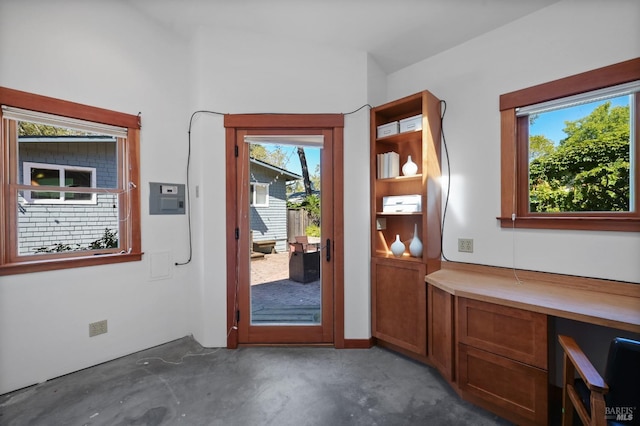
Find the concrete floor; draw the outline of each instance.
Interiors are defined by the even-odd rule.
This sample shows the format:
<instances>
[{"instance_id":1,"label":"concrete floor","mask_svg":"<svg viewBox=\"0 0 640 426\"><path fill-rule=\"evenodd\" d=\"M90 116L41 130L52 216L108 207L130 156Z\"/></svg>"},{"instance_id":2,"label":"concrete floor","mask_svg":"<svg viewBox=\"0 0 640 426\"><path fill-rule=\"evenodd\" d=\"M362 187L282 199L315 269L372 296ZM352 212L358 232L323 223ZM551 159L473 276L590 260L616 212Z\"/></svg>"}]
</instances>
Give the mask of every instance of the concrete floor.
<instances>
[{"instance_id":1,"label":"concrete floor","mask_svg":"<svg viewBox=\"0 0 640 426\"><path fill-rule=\"evenodd\" d=\"M235 350L203 348L189 336L179 340L52 380L38 385L0 396L0 425L223 425L227 426L274 425L280 426L297 425L438 425L505 425L509 423L460 399L433 369L378 347L365 350L338 350L322 347L254 347Z\"/></svg>"}]
</instances>

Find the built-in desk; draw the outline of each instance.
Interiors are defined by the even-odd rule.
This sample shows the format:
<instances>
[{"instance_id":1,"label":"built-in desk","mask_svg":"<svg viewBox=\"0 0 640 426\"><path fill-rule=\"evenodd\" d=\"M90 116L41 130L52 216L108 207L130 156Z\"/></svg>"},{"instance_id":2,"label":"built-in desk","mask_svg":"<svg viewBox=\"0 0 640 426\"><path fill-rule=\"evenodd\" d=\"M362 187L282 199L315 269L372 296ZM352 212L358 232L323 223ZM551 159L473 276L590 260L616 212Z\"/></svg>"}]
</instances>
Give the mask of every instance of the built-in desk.
<instances>
[{"instance_id":1,"label":"built-in desk","mask_svg":"<svg viewBox=\"0 0 640 426\"><path fill-rule=\"evenodd\" d=\"M546 424L548 420L548 376L550 339L556 339L548 325L548 316L570 319L636 333L640 333L640 285L629 283L482 266L444 262L441 270L427 275L429 307L429 359L452 384L464 399L488 409L518 424Z\"/></svg>"},{"instance_id":2,"label":"built-in desk","mask_svg":"<svg viewBox=\"0 0 640 426\"><path fill-rule=\"evenodd\" d=\"M459 264L448 264L443 262L442 269L427 276L425 281L455 296L484 301L589 323L640 333L640 285L620 282L525 271L517 271L520 284L516 279L516 273L509 269Z\"/></svg>"}]
</instances>

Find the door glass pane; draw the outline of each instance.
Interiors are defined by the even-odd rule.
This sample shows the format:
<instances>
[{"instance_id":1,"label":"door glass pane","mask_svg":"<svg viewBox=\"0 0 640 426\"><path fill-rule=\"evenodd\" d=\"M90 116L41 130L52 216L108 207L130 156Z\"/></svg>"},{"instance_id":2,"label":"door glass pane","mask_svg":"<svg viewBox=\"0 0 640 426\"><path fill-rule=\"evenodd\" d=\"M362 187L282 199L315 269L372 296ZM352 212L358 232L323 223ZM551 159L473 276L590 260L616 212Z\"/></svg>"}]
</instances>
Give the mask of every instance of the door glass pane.
<instances>
[{"instance_id":1,"label":"door glass pane","mask_svg":"<svg viewBox=\"0 0 640 426\"><path fill-rule=\"evenodd\" d=\"M250 214L250 283L251 325L321 325L321 267L322 252L320 233L321 220L320 215L320 158L321 148L301 145L282 144L274 143L250 143L248 203Z\"/></svg>"}]
</instances>

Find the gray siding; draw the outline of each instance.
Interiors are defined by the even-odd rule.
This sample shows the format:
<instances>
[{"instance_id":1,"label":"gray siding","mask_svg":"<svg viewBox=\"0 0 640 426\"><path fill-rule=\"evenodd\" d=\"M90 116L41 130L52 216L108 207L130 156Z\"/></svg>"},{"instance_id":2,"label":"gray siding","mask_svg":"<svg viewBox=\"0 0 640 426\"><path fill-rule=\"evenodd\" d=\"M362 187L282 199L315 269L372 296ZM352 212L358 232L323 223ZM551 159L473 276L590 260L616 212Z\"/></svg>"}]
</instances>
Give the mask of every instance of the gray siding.
<instances>
[{"instance_id":1,"label":"gray siding","mask_svg":"<svg viewBox=\"0 0 640 426\"><path fill-rule=\"evenodd\" d=\"M287 219L286 196L286 183L282 177L274 181L277 172L252 164L251 169L252 183L270 183L269 188L269 207L251 207L250 212L250 222L253 233L253 241L259 241L272 240L276 241L276 251L283 252L287 251Z\"/></svg>"},{"instance_id":2,"label":"gray siding","mask_svg":"<svg viewBox=\"0 0 640 426\"><path fill-rule=\"evenodd\" d=\"M116 142L19 142L19 149L20 166L19 175L20 183L22 183L23 174L22 163L27 162L73 166L91 167L96 168L96 184L98 188L115 188L117 184L117 165Z\"/></svg>"},{"instance_id":3,"label":"gray siding","mask_svg":"<svg viewBox=\"0 0 640 426\"><path fill-rule=\"evenodd\" d=\"M117 205L116 194L97 194L97 204L79 205L29 204L21 203L18 219L19 255L34 254L34 249L46 246L51 246L59 243L73 245L78 244L85 246L102 237L106 228L112 231L118 230L119 225Z\"/></svg>"},{"instance_id":4,"label":"gray siding","mask_svg":"<svg viewBox=\"0 0 640 426\"><path fill-rule=\"evenodd\" d=\"M20 255L33 254L34 249L57 244L81 245L85 246L102 237L106 228L112 231L119 231L119 222L116 195L97 193L97 204L30 204L20 197L20 203L18 215L18 251ZM117 167L116 142L19 142L20 169L19 174L20 183L23 179L23 162L30 162L71 166L92 167L96 169L96 184L98 188L117 188Z\"/></svg>"}]
</instances>

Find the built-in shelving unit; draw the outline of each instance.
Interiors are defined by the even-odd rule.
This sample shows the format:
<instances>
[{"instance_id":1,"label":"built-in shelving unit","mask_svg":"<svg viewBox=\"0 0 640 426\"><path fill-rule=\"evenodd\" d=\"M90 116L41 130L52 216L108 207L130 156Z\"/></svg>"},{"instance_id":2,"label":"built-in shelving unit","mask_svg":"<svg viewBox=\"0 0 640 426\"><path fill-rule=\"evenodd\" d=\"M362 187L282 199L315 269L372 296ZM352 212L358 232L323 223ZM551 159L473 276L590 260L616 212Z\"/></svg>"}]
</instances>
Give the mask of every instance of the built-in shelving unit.
<instances>
[{"instance_id":1,"label":"built-in shelving unit","mask_svg":"<svg viewBox=\"0 0 640 426\"><path fill-rule=\"evenodd\" d=\"M371 109L371 176L372 326L373 334L379 341L388 343L421 356L427 356L427 331L425 274L440 270L440 232L441 191L439 184L440 172L440 101L427 90ZM417 174L410 176L400 176L389 178L378 178L378 155L393 151L399 155L400 170L410 155L417 168ZM384 197L420 195L420 210L416 212L384 212ZM406 131L383 137L377 138L378 126L388 125L421 115L421 129ZM423 246L421 255L413 257L408 249L415 231ZM398 258L391 253L391 246L398 234L407 249Z\"/></svg>"}]
</instances>

